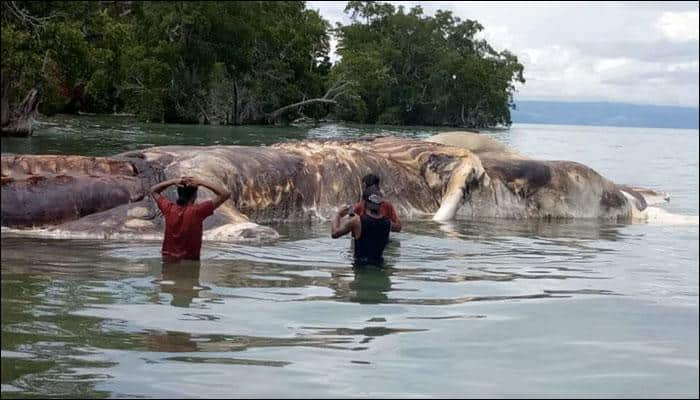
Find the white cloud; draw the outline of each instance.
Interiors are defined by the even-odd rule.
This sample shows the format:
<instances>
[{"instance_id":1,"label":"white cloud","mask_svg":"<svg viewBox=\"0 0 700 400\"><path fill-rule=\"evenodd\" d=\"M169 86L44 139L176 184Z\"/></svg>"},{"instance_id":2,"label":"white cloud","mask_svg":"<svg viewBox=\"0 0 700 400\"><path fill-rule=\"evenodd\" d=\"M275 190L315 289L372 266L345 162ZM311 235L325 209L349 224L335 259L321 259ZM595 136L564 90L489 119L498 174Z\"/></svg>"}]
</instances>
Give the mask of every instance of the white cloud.
<instances>
[{"instance_id":1,"label":"white cloud","mask_svg":"<svg viewBox=\"0 0 700 400\"><path fill-rule=\"evenodd\" d=\"M340 57L336 52L337 47L338 43L338 39L336 37L332 36L330 39L329 44L330 48L329 53L329 58L331 63L334 64L340 59Z\"/></svg>"},{"instance_id":2,"label":"white cloud","mask_svg":"<svg viewBox=\"0 0 700 400\"><path fill-rule=\"evenodd\" d=\"M489 43L495 48L499 50L513 48L516 39L508 27L504 25L494 25L487 27L477 35L477 38L486 40Z\"/></svg>"},{"instance_id":3,"label":"white cloud","mask_svg":"<svg viewBox=\"0 0 700 400\"><path fill-rule=\"evenodd\" d=\"M692 62L681 63L669 65L667 69L668 72L683 72L687 71L696 73L696 76L699 71L699 67L700 63L696 60Z\"/></svg>"},{"instance_id":4,"label":"white cloud","mask_svg":"<svg viewBox=\"0 0 700 400\"><path fill-rule=\"evenodd\" d=\"M594 62L594 71L598 73L602 73L608 71L618 69L623 66L629 64L630 60L623 58L609 58L605 59L601 59Z\"/></svg>"},{"instance_id":5,"label":"white cloud","mask_svg":"<svg viewBox=\"0 0 700 400\"><path fill-rule=\"evenodd\" d=\"M655 26L667 40L684 42L687 41L698 41L699 33L699 13L690 11L692 12L663 12L657 21Z\"/></svg>"},{"instance_id":6,"label":"white cloud","mask_svg":"<svg viewBox=\"0 0 700 400\"><path fill-rule=\"evenodd\" d=\"M391 2L409 8L417 4L421 5L427 15L432 15L439 9L450 10L459 18L478 20L485 28L480 35L498 50L510 49L525 67L526 84L518 86L517 99L577 101L617 101L646 104L698 106L698 2L444 2L404 2ZM307 7L316 9L335 26L335 22L350 23L349 16L343 13L346 2L307 2Z\"/></svg>"},{"instance_id":7,"label":"white cloud","mask_svg":"<svg viewBox=\"0 0 700 400\"><path fill-rule=\"evenodd\" d=\"M527 83L520 87L516 98L524 100L595 101L613 101L646 104L698 106L698 61L675 63L643 60L625 57L590 57L575 47L553 45L539 48L525 48L519 52L527 74Z\"/></svg>"}]
</instances>

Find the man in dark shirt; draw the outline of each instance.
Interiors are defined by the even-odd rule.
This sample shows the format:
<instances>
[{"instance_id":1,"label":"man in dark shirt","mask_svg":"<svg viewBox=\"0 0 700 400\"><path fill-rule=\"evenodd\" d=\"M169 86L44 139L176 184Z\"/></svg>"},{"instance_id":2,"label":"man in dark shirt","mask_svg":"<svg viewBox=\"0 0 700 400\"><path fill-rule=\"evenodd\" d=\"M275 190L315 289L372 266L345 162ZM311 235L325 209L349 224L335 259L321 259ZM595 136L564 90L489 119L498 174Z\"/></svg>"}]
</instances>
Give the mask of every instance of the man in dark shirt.
<instances>
[{"instance_id":1,"label":"man in dark shirt","mask_svg":"<svg viewBox=\"0 0 700 400\"><path fill-rule=\"evenodd\" d=\"M383 200L379 210L379 215L390 218L391 224L391 231L396 232L401 232L402 226L397 213L394 207L388 200ZM380 178L374 174L368 174L363 177L363 192L368 190L376 193L381 196L381 191L379 186L380 182ZM361 216L365 214L365 200L364 198L355 204L353 209L354 213Z\"/></svg>"},{"instance_id":2,"label":"man in dark shirt","mask_svg":"<svg viewBox=\"0 0 700 400\"><path fill-rule=\"evenodd\" d=\"M202 240L203 226L204 219L213 214L214 210L230 197L230 193L226 189L217 187L192 177L184 177L161 182L151 188L151 194L165 219L165 231L162 249L162 256L167 261L190 260L199 260ZM195 205L198 186L203 186L213 191L217 196L213 201L208 200ZM160 193L168 187L179 183L177 190L178 198L175 204Z\"/></svg>"},{"instance_id":3,"label":"man in dark shirt","mask_svg":"<svg viewBox=\"0 0 700 400\"><path fill-rule=\"evenodd\" d=\"M363 215L356 214L349 216L350 207L343 207L333 219L331 229L331 236L335 239L351 232L354 240L354 253L355 263L361 265L367 264L382 265L384 261L382 254L388 242L391 222L388 217L382 216L379 212L383 202L377 191L367 190L362 194L367 212Z\"/></svg>"}]
</instances>

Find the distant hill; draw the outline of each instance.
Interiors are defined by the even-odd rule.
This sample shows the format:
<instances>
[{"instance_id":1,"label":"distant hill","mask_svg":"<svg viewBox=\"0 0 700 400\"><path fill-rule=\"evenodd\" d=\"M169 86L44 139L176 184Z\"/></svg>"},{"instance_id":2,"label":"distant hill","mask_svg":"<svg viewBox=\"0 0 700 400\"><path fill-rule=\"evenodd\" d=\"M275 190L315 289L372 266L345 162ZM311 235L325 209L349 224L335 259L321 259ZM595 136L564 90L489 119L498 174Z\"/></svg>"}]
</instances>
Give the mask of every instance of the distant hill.
<instances>
[{"instance_id":1,"label":"distant hill","mask_svg":"<svg viewBox=\"0 0 700 400\"><path fill-rule=\"evenodd\" d=\"M540 101L517 101L515 110L510 111L513 123L527 123L577 125L612 126L641 127L698 129L698 108L648 105L638 105L622 103L592 102L562 102Z\"/></svg>"}]
</instances>

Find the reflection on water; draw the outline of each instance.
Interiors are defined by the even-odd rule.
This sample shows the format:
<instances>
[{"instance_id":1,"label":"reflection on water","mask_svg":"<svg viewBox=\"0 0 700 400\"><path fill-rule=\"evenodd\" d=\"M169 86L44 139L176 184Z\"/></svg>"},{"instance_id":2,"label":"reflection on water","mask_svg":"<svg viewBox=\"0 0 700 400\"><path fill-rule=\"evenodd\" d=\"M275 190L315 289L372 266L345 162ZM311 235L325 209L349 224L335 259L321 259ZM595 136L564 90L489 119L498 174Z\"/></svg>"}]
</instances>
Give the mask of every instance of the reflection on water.
<instances>
[{"instance_id":1,"label":"reflection on water","mask_svg":"<svg viewBox=\"0 0 700 400\"><path fill-rule=\"evenodd\" d=\"M201 287L199 282L200 270L201 266L200 261L190 261L184 260L179 262L168 262L164 261L161 270L161 279L156 281L160 286L161 293L166 293L171 295L173 299L170 304L177 307L187 307L191 304L193 297L198 297L198 292L206 288Z\"/></svg>"},{"instance_id":2,"label":"reflection on water","mask_svg":"<svg viewBox=\"0 0 700 400\"><path fill-rule=\"evenodd\" d=\"M393 272L393 268L380 268L372 266L358 267L353 268L354 278L349 287L355 293L349 297L350 301L369 304L385 302L388 298L386 294L391 288L391 282L390 278Z\"/></svg>"},{"instance_id":3,"label":"reflection on water","mask_svg":"<svg viewBox=\"0 0 700 400\"><path fill-rule=\"evenodd\" d=\"M330 239L327 223L273 226L283 237L276 245L256 246L205 243L201 262L162 263L159 242L128 242L23 238L2 233L2 397L282 397L406 397L410 396L479 397L698 397L698 226L612 225L595 221L455 221L444 225L429 220L408 222L402 233L394 234L385 252L386 268L353 268L350 241ZM614 131L529 126L493 133L528 154L584 161L621 182L643 184L672 192L671 210L697 216L697 132ZM277 128L212 129L177 126L109 125L124 132L100 143L100 120L82 120L85 125L54 125L30 141L2 141L3 151L112 153L155 144L265 143L303 137L347 136L362 133L361 127L288 128L275 137ZM619 146L645 162L620 163ZM394 133L421 136L430 132L406 129ZM370 134L386 133L381 126Z\"/></svg>"},{"instance_id":4,"label":"reflection on water","mask_svg":"<svg viewBox=\"0 0 700 400\"><path fill-rule=\"evenodd\" d=\"M699 251L671 238L665 228L580 222L540 223L534 222L458 221L446 226L423 220L394 235L386 251L387 267L353 267L348 241L329 239L325 223L307 227L288 227L281 243L269 246L235 246L206 243L201 262L162 263L159 256L160 243L101 242L18 238L2 236L2 395L168 396L186 392L195 397L232 394L338 394L346 384L356 393L419 394L494 393L495 387L478 384L502 373L508 378L509 393L641 394L637 387L646 387L644 393L666 393L666 382L675 382L673 394L692 394L697 386L697 271L687 267ZM474 381L428 375L424 373L446 363L475 376ZM357 368L372 368L374 372L402 371L383 377L369 378ZM674 237L697 238L697 227L683 227ZM155 382L166 382L173 388L166 390ZM274 378L278 386L259 383Z\"/></svg>"},{"instance_id":5,"label":"reflection on water","mask_svg":"<svg viewBox=\"0 0 700 400\"><path fill-rule=\"evenodd\" d=\"M4 137L0 138L1 152L29 154L74 154L94 156L106 156L133 150L156 146L175 145L249 145L253 146L268 145L282 141L293 140L335 138L349 138L365 135L427 136L446 130L445 128L427 127L405 127L372 125L330 124L304 127L286 126L263 126L259 125L243 126L189 125L148 123L131 118L103 116L81 116L59 115L39 122L31 139Z\"/></svg>"}]
</instances>

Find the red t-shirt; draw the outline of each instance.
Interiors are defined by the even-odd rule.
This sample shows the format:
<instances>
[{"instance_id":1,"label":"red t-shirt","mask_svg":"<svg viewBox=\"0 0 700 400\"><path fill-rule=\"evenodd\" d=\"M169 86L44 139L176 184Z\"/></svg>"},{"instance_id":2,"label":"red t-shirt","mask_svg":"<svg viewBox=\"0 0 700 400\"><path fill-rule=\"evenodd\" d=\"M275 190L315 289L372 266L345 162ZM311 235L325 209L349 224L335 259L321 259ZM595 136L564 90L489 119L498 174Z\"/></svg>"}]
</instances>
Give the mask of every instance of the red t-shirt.
<instances>
[{"instance_id":1,"label":"red t-shirt","mask_svg":"<svg viewBox=\"0 0 700 400\"><path fill-rule=\"evenodd\" d=\"M162 252L163 257L168 259L175 260L185 259L192 260L199 260L202 240L203 224L204 219L213 214L214 210L214 206L213 202L209 200L201 203L190 205L180 206L172 202L162 195L155 195L156 202L164 217L166 224Z\"/></svg>"},{"instance_id":2,"label":"red t-shirt","mask_svg":"<svg viewBox=\"0 0 700 400\"><path fill-rule=\"evenodd\" d=\"M398 216L393 206L390 202L385 200L380 204L379 213L382 217L387 217L391 220L392 224L398 224L399 220ZM360 201L354 205L354 213L360 216L365 215L364 201Z\"/></svg>"}]
</instances>

